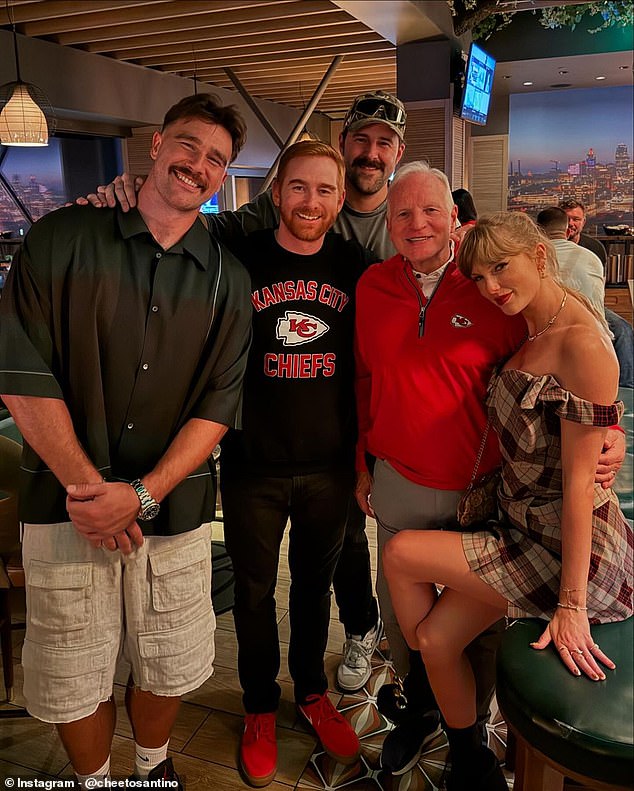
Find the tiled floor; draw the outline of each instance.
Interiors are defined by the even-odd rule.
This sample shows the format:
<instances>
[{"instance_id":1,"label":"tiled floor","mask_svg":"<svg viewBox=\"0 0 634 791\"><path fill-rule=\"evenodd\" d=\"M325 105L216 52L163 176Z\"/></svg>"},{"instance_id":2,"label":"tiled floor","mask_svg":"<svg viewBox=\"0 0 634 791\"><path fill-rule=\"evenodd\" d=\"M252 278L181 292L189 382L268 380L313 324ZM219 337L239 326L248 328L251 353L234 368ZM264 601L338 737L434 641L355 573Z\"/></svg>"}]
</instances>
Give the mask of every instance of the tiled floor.
<instances>
[{"instance_id":1,"label":"tiled floor","mask_svg":"<svg viewBox=\"0 0 634 791\"><path fill-rule=\"evenodd\" d=\"M288 601L289 578L285 544L282 551L277 595L282 661L280 681L283 690L278 718L279 768L275 781L268 787L273 791L287 791L291 789L349 789L353 791L433 791L442 788L447 750L444 737L438 737L413 770L397 778L380 771L379 759L382 742L391 725L381 717L375 705L375 695L381 685L391 680L392 672L387 645L383 642L373 658L373 673L366 687L358 693L345 696L336 691L335 676L345 636L333 600L326 666L333 701L354 726L361 739L363 756L355 767L342 767L319 750L317 741L298 719L294 707L291 680L286 666L289 634ZM236 640L231 613L226 613L217 619L215 675L183 702L170 744L170 752L188 791L230 791L247 788L236 768L236 758L242 726L241 694L236 673ZM47 778L72 776L70 766L53 727L29 718L0 720L0 778L13 777ZM120 667L114 692L120 707L112 754L112 777L119 778L129 776L133 766L133 741L122 701L127 669ZM489 731L490 743L503 758L506 731L497 715ZM22 705L21 689L22 675L19 659L23 632L15 633L16 705ZM368 533L375 565L375 525L369 521ZM222 538L222 525L214 525L214 538ZM0 704L0 708L9 708L8 704Z\"/></svg>"}]
</instances>

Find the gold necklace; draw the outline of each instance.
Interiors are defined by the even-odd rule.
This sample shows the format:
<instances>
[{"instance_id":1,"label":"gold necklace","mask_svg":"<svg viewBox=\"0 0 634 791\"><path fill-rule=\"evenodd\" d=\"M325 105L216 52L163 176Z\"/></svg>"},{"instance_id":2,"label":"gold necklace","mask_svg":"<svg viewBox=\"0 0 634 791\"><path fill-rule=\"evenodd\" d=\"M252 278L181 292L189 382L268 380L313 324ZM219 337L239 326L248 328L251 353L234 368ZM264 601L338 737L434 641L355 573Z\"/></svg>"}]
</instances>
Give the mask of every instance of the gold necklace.
<instances>
[{"instance_id":1,"label":"gold necklace","mask_svg":"<svg viewBox=\"0 0 634 791\"><path fill-rule=\"evenodd\" d=\"M540 336L546 332L553 324L556 320L563 309L566 303L567 297L567 292L564 288L564 293L563 298L559 307L557 311L547 323L543 329L532 335L528 335L527 340L529 341L533 341Z\"/></svg>"}]
</instances>

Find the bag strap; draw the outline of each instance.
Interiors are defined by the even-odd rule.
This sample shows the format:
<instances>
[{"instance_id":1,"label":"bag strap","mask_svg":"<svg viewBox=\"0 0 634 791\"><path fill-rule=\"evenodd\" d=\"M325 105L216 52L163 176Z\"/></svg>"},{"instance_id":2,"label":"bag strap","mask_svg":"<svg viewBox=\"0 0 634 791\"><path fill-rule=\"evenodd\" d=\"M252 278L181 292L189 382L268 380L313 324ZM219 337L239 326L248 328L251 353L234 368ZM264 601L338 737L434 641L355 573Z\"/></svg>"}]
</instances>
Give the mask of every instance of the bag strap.
<instances>
[{"instance_id":1,"label":"bag strap","mask_svg":"<svg viewBox=\"0 0 634 791\"><path fill-rule=\"evenodd\" d=\"M470 482L469 481L468 489L472 488L476 478L480 464L485 448L491 424L491 419L488 417L474 466Z\"/></svg>"}]
</instances>

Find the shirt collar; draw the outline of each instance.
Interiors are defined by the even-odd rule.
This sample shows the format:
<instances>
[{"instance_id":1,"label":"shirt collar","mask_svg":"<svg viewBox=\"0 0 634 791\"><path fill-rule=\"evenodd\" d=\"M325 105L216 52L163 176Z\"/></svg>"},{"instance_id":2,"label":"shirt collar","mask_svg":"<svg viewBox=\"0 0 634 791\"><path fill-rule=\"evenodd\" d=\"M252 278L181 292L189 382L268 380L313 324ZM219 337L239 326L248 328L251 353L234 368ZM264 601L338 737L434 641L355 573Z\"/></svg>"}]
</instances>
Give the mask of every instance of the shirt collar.
<instances>
[{"instance_id":1,"label":"shirt collar","mask_svg":"<svg viewBox=\"0 0 634 791\"><path fill-rule=\"evenodd\" d=\"M207 270L210 264L213 247L210 243L210 233L201 220L198 217L182 238L170 248L169 252L183 255L188 254L200 268ZM121 235L125 239L144 234L149 235L155 245L160 246L153 238L146 224L136 207L124 213L117 207L117 218Z\"/></svg>"},{"instance_id":2,"label":"shirt collar","mask_svg":"<svg viewBox=\"0 0 634 791\"><path fill-rule=\"evenodd\" d=\"M450 253L447 261L435 270L427 274L416 270L407 259L405 259L412 270L417 282L425 297L429 298L449 264L453 261L455 252L455 245L453 240L450 240Z\"/></svg>"}]
</instances>

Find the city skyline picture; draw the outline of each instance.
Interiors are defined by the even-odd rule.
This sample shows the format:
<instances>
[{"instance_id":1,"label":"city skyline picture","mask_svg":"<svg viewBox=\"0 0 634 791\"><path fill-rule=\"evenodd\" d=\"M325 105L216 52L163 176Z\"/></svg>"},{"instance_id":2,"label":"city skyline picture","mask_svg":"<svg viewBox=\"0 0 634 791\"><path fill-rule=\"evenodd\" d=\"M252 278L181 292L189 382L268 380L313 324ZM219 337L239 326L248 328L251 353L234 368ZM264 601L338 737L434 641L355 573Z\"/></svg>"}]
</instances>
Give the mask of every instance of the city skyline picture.
<instances>
[{"instance_id":1,"label":"city skyline picture","mask_svg":"<svg viewBox=\"0 0 634 791\"><path fill-rule=\"evenodd\" d=\"M599 233L603 233L602 225L633 224L633 125L634 103L630 86L516 94L510 97L509 128L509 182L508 209L534 213L565 198L574 198L585 205L589 220L596 225Z\"/></svg>"}]
</instances>

